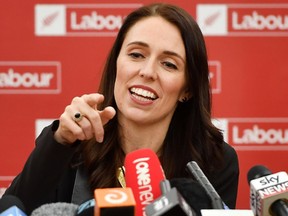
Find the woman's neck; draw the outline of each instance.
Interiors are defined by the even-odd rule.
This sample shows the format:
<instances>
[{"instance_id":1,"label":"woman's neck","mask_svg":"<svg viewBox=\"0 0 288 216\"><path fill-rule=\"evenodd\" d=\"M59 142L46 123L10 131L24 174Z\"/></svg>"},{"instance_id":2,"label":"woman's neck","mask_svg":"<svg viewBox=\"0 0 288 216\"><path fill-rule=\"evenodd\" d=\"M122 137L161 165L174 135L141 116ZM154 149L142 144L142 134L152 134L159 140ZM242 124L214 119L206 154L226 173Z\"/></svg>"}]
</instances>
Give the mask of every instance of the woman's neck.
<instances>
[{"instance_id":1,"label":"woman's neck","mask_svg":"<svg viewBox=\"0 0 288 216\"><path fill-rule=\"evenodd\" d=\"M120 140L122 148L125 153L126 154L133 151L144 148L148 148L152 150L159 155L162 146L169 126L169 123L154 124L143 125L145 124L138 124L127 120L126 120L119 121L119 128Z\"/></svg>"}]
</instances>

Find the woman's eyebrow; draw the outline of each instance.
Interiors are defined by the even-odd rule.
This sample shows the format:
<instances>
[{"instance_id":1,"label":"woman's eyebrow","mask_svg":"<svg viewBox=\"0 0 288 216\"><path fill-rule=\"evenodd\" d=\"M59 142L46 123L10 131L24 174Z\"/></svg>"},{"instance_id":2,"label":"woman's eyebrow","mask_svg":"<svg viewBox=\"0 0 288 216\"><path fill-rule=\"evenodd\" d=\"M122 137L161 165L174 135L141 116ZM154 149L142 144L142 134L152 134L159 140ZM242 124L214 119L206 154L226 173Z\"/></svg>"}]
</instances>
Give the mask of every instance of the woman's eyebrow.
<instances>
[{"instance_id":1,"label":"woman's eyebrow","mask_svg":"<svg viewBox=\"0 0 288 216\"><path fill-rule=\"evenodd\" d=\"M183 57L177 53L172 51L167 51L169 50L162 52L167 55L174 56L178 58L183 61L184 64L185 62L185 61Z\"/></svg>"},{"instance_id":2,"label":"woman's eyebrow","mask_svg":"<svg viewBox=\"0 0 288 216\"><path fill-rule=\"evenodd\" d=\"M184 64L185 62L185 61L183 57L177 53L172 51L166 50L162 52L166 55L174 56L180 59L180 61L181 59ZM127 47L128 46L133 45L139 45L144 47L148 47L150 46L146 43L141 41L135 41L128 43Z\"/></svg>"},{"instance_id":3,"label":"woman's eyebrow","mask_svg":"<svg viewBox=\"0 0 288 216\"><path fill-rule=\"evenodd\" d=\"M146 47L150 47L149 46L147 43L140 41L135 41L128 43L127 47L128 46L133 45L138 45Z\"/></svg>"}]
</instances>

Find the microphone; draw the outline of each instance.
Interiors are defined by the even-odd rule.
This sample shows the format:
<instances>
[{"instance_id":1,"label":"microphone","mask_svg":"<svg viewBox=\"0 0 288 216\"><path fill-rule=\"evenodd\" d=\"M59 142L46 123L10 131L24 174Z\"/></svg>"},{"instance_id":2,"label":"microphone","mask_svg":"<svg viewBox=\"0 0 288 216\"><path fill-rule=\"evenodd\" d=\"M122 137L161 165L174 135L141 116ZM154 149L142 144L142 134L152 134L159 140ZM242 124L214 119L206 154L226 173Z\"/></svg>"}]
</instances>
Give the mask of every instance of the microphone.
<instances>
[{"instance_id":1,"label":"microphone","mask_svg":"<svg viewBox=\"0 0 288 216\"><path fill-rule=\"evenodd\" d=\"M201 169L195 161L191 161L186 166L188 171L189 171L205 190L208 196L211 198L212 206L213 209L222 209L229 208L227 207L224 208L224 204L222 200L217 192L210 182Z\"/></svg>"},{"instance_id":2,"label":"microphone","mask_svg":"<svg viewBox=\"0 0 288 216\"><path fill-rule=\"evenodd\" d=\"M23 212L25 212L25 208L23 204L19 198L15 196L11 195L4 195L0 200L0 216L28 216Z\"/></svg>"},{"instance_id":3,"label":"microphone","mask_svg":"<svg viewBox=\"0 0 288 216\"><path fill-rule=\"evenodd\" d=\"M95 203L96 201L95 207L95 211L94 216L116 216L121 215L130 216L134 216L135 214L136 203L131 188L107 188L97 189L94 191Z\"/></svg>"},{"instance_id":4,"label":"microphone","mask_svg":"<svg viewBox=\"0 0 288 216\"><path fill-rule=\"evenodd\" d=\"M137 150L130 153L126 155L125 161L124 166L125 164L125 174L126 186L131 188L133 192L136 203L136 215L139 216L145 215L145 208L148 204L152 203L154 199L158 198L161 194L160 186L160 182L165 179L165 175L159 160L156 154L152 150L148 149L140 149L142 150Z\"/></svg>"},{"instance_id":5,"label":"microphone","mask_svg":"<svg viewBox=\"0 0 288 216\"><path fill-rule=\"evenodd\" d=\"M205 190L200 183L192 179L186 178L177 178L175 179L171 179L170 182L171 186L176 188L178 191L189 205L195 212L197 216L201 216L201 210L204 209L213 209L210 196L209 197Z\"/></svg>"},{"instance_id":6,"label":"microphone","mask_svg":"<svg viewBox=\"0 0 288 216\"><path fill-rule=\"evenodd\" d=\"M250 169L247 175L248 181L250 184L250 206L254 214L258 216L266 215L281 216L288 216L288 203L287 199L288 195L288 177L287 173L283 171L273 174L269 169L264 166L260 165L256 165Z\"/></svg>"},{"instance_id":7,"label":"microphone","mask_svg":"<svg viewBox=\"0 0 288 216\"><path fill-rule=\"evenodd\" d=\"M205 202L205 197L202 197L202 203L200 198L196 199L199 201L192 202L188 202L193 204L196 206L192 206L198 215L200 210L200 215L204 216L230 216L234 215L241 216L253 216L253 212L250 210L241 210L229 209L229 207L224 203L215 189L196 162L192 161L187 164L187 169L194 177L211 201L209 206L209 204L206 197L206 201ZM194 191L190 189L191 193L195 193L195 189ZM188 191L186 188L183 192ZM203 196L204 195L201 193L198 194ZM195 184L194 188L197 188ZM190 196L190 197L194 197L195 196ZM188 198L186 200L190 198L188 197Z\"/></svg>"},{"instance_id":8,"label":"microphone","mask_svg":"<svg viewBox=\"0 0 288 216\"><path fill-rule=\"evenodd\" d=\"M177 190L175 187L171 188L170 182L167 180L162 180L160 184L161 190L163 194L163 195L158 198L152 203L146 206L145 211L146 215L149 216L176 216L174 215L181 216L196 216L196 214L182 196Z\"/></svg>"},{"instance_id":9,"label":"microphone","mask_svg":"<svg viewBox=\"0 0 288 216\"><path fill-rule=\"evenodd\" d=\"M78 205L70 203L60 202L56 202L58 203L51 203L45 204L33 210L30 216L62 216L64 215L69 216L73 216L75 215L78 208Z\"/></svg>"},{"instance_id":10,"label":"microphone","mask_svg":"<svg viewBox=\"0 0 288 216\"><path fill-rule=\"evenodd\" d=\"M95 203L95 199L94 198L89 200L88 200L80 205L77 210L76 215L77 216L93 216L94 214Z\"/></svg>"}]
</instances>

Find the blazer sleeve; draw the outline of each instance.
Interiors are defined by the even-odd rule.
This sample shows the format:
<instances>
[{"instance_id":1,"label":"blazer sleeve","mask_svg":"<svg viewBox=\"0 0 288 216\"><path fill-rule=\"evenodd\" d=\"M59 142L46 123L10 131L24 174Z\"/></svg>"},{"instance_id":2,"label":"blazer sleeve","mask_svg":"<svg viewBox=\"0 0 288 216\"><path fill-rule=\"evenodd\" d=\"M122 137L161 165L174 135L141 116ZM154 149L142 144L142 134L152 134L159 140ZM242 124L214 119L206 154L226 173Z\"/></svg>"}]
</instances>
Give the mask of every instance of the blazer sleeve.
<instances>
[{"instance_id":1,"label":"blazer sleeve","mask_svg":"<svg viewBox=\"0 0 288 216\"><path fill-rule=\"evenodd\" d=\"M36 140L36 146L30 155L21 173L17 176L15 178L11 184L5 192L4 196L8 194L17 196L23 203L26 209L26 213L30 214L34 209L46 203L56 202L58 200L57 195L57 187L63 174L69 169L71 160L75 152L76 147L65 146L56 142L54 138L54 133L52 128L56 125L58 128L58 123L56 120L53 124L45 128Z\"/></svg>"},{"instance_id":2,"label":"blazer sleeve","mask_svg":"<svg viewBox=\"0 0 288 216\"><path fill-rule=\"evenodd\" d=\"M239 174L239 168L238 157L236 153L235 149L228 144L223 142L224 146L224 163L222 169L219 170L213 174L210 180L212 184L215 188L222 200L230 209L234 209L236 206L238 188Z\"/></svg>"}]
</instances>

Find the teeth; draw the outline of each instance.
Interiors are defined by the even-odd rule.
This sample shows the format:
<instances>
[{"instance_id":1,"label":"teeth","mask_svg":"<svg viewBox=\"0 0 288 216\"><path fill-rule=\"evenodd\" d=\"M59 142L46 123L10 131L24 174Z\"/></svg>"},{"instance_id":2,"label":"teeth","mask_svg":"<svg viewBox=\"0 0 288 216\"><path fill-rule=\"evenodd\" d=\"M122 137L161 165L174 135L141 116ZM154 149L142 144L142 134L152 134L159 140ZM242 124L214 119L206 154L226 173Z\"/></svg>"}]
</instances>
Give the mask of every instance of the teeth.
<instances>
[{"instance_id":1,"label":"teeth","mask_svg":"<svg viewBox=\"0 0 288 216\"><path fill-rule=\"evenodd\" d=\"M149 91L139 88L137 88L133 87L132 89L131 87L131 92L143 97L154 99L158 98L157 97L155 94Z\"/></svg>"},{"instance_id":2,"label":"teeth","mask_svg":"<svg viewBox=\"0 0 288 216\"><path fill-rule=\"evenodd\" d=\"M134 97L141 101L150 101L153 99L149 98L145 98L141 96L134 94L133 93L133 97Z\"/></svg>"}]
</instances>

